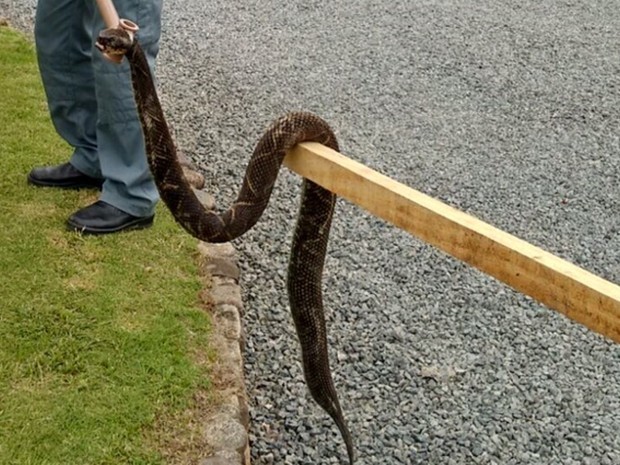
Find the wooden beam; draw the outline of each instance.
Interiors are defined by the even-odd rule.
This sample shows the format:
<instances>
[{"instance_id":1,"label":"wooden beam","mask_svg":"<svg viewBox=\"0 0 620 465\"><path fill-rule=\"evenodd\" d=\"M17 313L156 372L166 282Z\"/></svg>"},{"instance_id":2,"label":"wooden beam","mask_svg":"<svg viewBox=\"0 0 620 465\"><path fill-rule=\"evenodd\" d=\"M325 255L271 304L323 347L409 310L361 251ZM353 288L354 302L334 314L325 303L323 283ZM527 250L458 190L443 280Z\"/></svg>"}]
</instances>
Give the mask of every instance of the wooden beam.
<instances>
[{"instance_id":1,"label":"wooden beam","mask_svg":"<svg viewBox=\"0 0 620 465\"><path fill-rule=\"evenodd\" d=\"M304 143L297 146L288 153L284 163L290 169L391 223L490 275L559 312L620 344L620 287L522 240L426 195L393 180L324 146L314 143Z\"/></svg>"}]
</instances>

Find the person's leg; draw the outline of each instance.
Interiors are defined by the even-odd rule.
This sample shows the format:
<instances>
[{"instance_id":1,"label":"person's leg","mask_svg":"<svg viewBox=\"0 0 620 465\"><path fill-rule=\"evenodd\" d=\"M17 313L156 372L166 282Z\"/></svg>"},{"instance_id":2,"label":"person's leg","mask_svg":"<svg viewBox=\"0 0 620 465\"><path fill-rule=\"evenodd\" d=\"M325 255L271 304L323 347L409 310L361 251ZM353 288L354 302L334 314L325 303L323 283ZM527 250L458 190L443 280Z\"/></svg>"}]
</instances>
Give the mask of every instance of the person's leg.
<instances>
[{"instance_id":1,"label":"person's leg","mask_svg":"<svg viewBox=\"0 0 620 465\"><path fill-rule=\"evenodd\" d=\"M137 217L147 217L153 215L158 196L157 190L148 167L142 132L134 100L128 63L126 59L119 65L108 62L95 48L92 55L98 105L97 140L101 170L105 181L100 199L124 212ZM140 26L137 37L148 58L153 70L159 46L162 0L128 0L124 2L117 2L119 16L135 22ZM105 27L97 11L94 16L94 27L95 35Z\"/></svg>"},{"instance_id":2,"label":"person's leg","mask_svg":"<svg viewBox=\"0 0 620 465\"><path fill-rule=\"evenodd\" d=\"M35 21L35 38L38 62L52 120L57 132L75 149L70 161L71 165L52 175L59 176L67 176L68 182L98 183L88 177L102 178L97 153L96 129L97 115L97 103L95 91L95 83L91 59L92 49L92 19L95 2L82 0L38 0ZM51 173L44 170L39 172L45 185L45 176ZM88 176L80 177L71 166ZM52 177L50 181L58 181Z\"/></svg>"}]
</instances>

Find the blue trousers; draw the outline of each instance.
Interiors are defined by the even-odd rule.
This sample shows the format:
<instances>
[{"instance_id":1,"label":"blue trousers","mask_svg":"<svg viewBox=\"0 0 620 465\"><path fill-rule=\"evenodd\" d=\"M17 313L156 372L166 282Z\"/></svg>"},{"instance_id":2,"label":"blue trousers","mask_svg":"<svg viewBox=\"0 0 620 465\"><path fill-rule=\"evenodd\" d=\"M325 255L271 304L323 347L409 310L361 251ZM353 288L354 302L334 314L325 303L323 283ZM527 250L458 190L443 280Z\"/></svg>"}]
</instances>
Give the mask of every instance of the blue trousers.
<instances>
[{"instance_id":1,"label":"blue trousers","mask_svg":"<svg viewBox=\"0 0 620 465\"><path fill-rule=\"evenodd\" d=\"M69 163L86 175L105 179L100 199L134 216L151 216L159 195L147 165L144 142L133 96L127 59L120 65L108 62L94 46L98 33L105 27L94 0L38 0L35 22L35 39L39 66L52 120L57 131L74 149ZM115 0L115 5L121 18L129 19L139 25L138 37L153 69L159 46L162 0Z\"/></svg>"}]
</instances>

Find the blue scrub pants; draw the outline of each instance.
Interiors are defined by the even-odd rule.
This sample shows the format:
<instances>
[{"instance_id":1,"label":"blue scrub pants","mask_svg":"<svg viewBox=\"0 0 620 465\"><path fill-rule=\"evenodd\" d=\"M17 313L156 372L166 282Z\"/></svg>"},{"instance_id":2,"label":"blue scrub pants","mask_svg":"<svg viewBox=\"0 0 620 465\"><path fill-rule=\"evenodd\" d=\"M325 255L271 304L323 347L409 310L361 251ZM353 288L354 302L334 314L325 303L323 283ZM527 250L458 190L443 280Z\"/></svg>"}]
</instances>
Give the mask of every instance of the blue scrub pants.
<instances>
[{"instance_id":1,"label":"blue scrub pants","mask_svg":"<svg viewBox=\"0 0 620 465\"><path fill-rule=\"evenodd\" d=\"M39 66L52 120L57 131L74 149L70 163L81 172L92 177L103 178L104 182L100 199L129 214L140 217L153 215L158 194L147 164L144 142L133 96L127 59L120 65L108 62L94 46L97 35L105 27L94 0L38 0L35 22L35 39ZM121 18L129 19L139 25L138 37L153 69L159 46L162 0L115 0L115 5Z\"/></svg>"}]
</instances>

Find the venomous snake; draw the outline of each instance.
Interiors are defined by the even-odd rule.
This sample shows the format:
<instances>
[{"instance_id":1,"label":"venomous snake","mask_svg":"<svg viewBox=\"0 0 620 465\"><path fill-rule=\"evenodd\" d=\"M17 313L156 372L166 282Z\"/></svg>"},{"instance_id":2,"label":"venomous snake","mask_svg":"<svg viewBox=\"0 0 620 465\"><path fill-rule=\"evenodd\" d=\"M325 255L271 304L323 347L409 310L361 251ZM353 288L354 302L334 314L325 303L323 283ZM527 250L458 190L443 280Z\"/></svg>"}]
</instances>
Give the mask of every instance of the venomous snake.
<instances>
[{"instance_id":1,"label":"venomous snake","mask_svg":"<svg viewBox=\"0 0 620 465\"><path fill-rule=\"evenodd\" d=\"M137 40L133 40L127 32L119 27L101 31L96 45L102 52L112 55L125 55L129 62L134 95L143 131L148 162L162 199L180 225L190 234L203 241L215 243L233 240L248 231L259 219L267 205L286 152L300 142L317 142L338 151L338 144L330 127L321 118L309 113L291 113L277 120L261 137L249 161L238 198L228 210L220 214L205 209L193 193L177 160L176 149L166 122L146 58ZM300 210L294 234L288 272L287 284L290 306L301 348L304 376L312 397L334 420L345 442L350 465L354 462L352 438L345 421L332 378L329 364L326 328L321 287L321 279L335 202L335 194L304 178L302 190Z\"/></svg>"}]
</instances>

